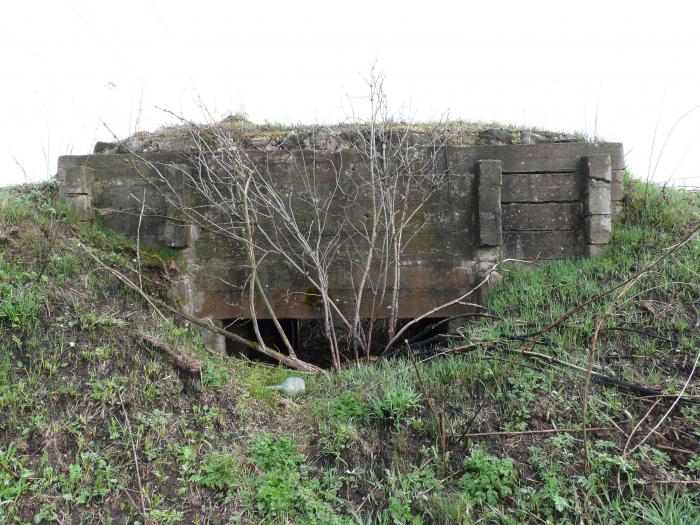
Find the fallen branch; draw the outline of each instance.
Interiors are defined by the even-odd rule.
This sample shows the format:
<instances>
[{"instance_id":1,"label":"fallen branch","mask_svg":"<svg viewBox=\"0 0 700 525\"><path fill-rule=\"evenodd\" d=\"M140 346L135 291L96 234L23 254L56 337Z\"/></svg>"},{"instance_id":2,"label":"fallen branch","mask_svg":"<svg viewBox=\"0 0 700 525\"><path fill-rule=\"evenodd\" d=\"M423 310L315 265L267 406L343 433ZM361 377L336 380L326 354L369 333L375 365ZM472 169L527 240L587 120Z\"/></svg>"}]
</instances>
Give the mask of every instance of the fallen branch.
<instances>
[{"instance_id":1,"label":"fallen branch","mask_svg":"<svg viewBox=\"0 0 700 525\"><path fill-rule=\"evenodd\" d=\"M426 339L411 343L408 344L411 349L419 349L432 344L448 342L457 339L461 339L461 336L457 334L437 334L433 336Z\"/></svg>"},{"instance_id":2,"label":"fallen branch","mask_svg":"<svg viewBox=\"0 0 700 525\"><path fill-rule=\"evenodd\" d=\"M692 456L698 453L695 451L668 446L659 444L655 444L654 447L655 448L672 452L690 455Z\"/></svg>"},{"instance_id":3,"label":"fallen branch","mask_svg":"<svg viewBox=\"0 0 700 525\"><path fill-rule=\"evenodd\" d=\"M540 430L518 431L507 432L507 431L486 432L478 433L470 433L448 436L450 439L459 439L479 437L484 437L499 436L504 437L513 436L536 435L541 434L564 433L575 433L584 432L583 428L579 429L573 428L566 428L564 429L546 429ZM599 427L586 429L588 432L595 431L601 431L618 430L614 427Z\"/></svg>"},{"instance_id":4,"label":"fallen branch","mask_svg":"<svg viewBox=\"0 0 700 525\"><path fill-rule=\"evenodd\" d=\"M664 484L691 484L693 485L700 484L700 480L676 480L671 479L667 480L653 480L645 481L645 483Z\"/></svg>"},{"instance_id":5,"label":"fallen branch","mask_svg":"<svg viewBox=\"0 0 700 525\"><path fill-rule=\"evenodd\" d=\"M71 228L71 232L77 242L79 247L101 266L101 268L109 272L119 280L138 293L145 299L162 319L163 321L168 322L168 320L158 308L154 302L155 299L151 297L122 273L115 269L107 265L102 261L84 244L80 240L74 231Z\"/></svg>"},{"instance_id":6,"label":"fallen branch","mask_svg":"<svg viewBox=\"0 0 700 525\"><path fill-rule=\"evenodd\" d=\"M620 388L645 396L666 396L664 392L647 386L622 380L582 367L573 364L545 354L523 350L519 351L513 351L517 354L551 363L554 363L563 366L580 373L589 374L594 382L606 386L614 386ZM686 397L682 401L694 404L700 404L698 400Z\"/></svg>"},{"instance_id":7,"label":"fallen branch","mask_svg":"<svg viewBox=\"0 0 700 525\"><path fill-rule=\"evenodd\" d=\"M193 357L177 353L170 349L166 343L161 340L142 332L138 332L139 344L150 350L153 350L167 357L171 364L180 371L194 377L200 377L203 369L203 365L201 361Z\"/></svg>"},{"instance_id":8,"label":"fallen branch","mask_svg":"<svg viewBox=\"0 0 700 525\"><path fill-rule=\"evenodd\" d=\"M202 320L178 310L157 299L152 299L166 310L190 322L191 323L246 346L276 360L280 363L303 372L314 373L323 373L323 369L312 364L301 360L292 358L274 350L267 346L262 346L255 342L223 329L214 326Z\"/></svg>"},{"instance_id":9,"label":"fallen branch","mask_svg":"<svg viewBox=\"0 0 700 525\"><path fill-rule=\"evenodd\" d=\"M676 340L647 331L640 329L631 328L625 327L609 327L602 330L605 331L619 331L631 333L635 333L641 335L670 343L676 345L678 344L678 340Z\"/></svg>"}]
</instances>

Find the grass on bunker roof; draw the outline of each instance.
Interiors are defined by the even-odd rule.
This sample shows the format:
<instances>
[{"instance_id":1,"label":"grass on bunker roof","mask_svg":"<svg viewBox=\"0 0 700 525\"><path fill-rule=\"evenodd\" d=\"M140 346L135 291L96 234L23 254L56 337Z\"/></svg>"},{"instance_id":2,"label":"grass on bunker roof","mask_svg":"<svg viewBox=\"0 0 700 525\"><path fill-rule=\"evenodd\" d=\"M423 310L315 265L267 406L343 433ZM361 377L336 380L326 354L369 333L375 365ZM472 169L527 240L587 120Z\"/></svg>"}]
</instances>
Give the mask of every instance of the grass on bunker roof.
<instances>
[{"instance_id":1,"label":"grass on bunker roof","mask_svg":"<svg viewBox=\"0 0 700 525\"><path fill-rule=\"evenodd\" d=\"M370 126L366 123L350 121L336 124L312 124L275 122L253 123L243 114L230 115L220 121L192 122L167 111L176 120L176 124L163 126L154 131L140 131L123 141L115 139L112 143L99 142L94 153L149 153L161 151L197 151L197 140L193 139L193 134L201 139L205 138L215 145L223 136L247 148L269 150L307 148L322 150L340 150L362 143L361 135L369 135ZM502 144L523 144L600 141L600 137L591 137L586 134L547 130L542 128L497 122L469 121L458 119L446 119L438 121L396 121L386 122L376 130L379 137L384 133L393 136L392 140L404 139L413 144L485 145Z\"/></svg>"},{"instance_id":2,"label":"grass on bunker roof","mask_svg":"<svg viewBox=\"0 0 700 525\"><path fill-rule=\"evenodd\" d=\"M700 344L700 242L697 238L650 270L614 304L600 334L594 370L627 382L649 386L674 396L688 383L683 397L654 432L650 431L671 407L676 397L644 397L621 387L593 383L588 401L588 426L602 429L589 432L588 470L580 431L585 374L518 355L518 350L532 347L531 335L580 304L632 276L699 225L699 195L659 189L630 179L622 215L616 220L611 246L599 258L547 263L527 270L514 266L501 269L502 282L488 293L485 305L495 318L479 319L460 328L467 351L420 351L412 361L407 355L319 376L307 376L308 395L288 402L266 387L294 374L286 369L208 353L197 334L176 319L165 322L78 246L76 237L107 265L135 278L135 245L91 223L81 223L57 200L55 185L0 189L0 523L581 523L699 523L700 446L700 386L697 373L690 377ZM533 350L585 368L596 321L610 308L612 294L583 307L558 327L536 337ZM175 254L143 252L144 287L151 295L167 299L168 279L178 264ZM162 354L140 343L143 331L164 341L172 350L202 363L201 375L187 375Z\"/></svg>"}]
</instances>

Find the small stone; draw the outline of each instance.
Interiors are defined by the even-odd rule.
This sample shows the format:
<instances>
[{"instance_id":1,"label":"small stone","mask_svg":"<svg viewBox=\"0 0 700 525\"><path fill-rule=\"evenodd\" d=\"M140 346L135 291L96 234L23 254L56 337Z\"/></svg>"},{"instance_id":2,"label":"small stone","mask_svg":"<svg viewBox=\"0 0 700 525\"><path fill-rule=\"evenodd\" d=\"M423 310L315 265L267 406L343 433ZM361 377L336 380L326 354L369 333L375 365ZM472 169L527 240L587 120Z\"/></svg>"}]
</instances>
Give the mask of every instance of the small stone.
<instances>
[{"instance_id":1,"label":"small stone","mask_svg":"<svg viewBox=\"0 0 700 525\"><path fill-rule=\"evenodd\" d=\"M194 139L188 135L183 135L163 139L159 144L159 151L164 152L179 152L196 150L197 146Z\"/></svg>"},{"instance_id":2,"label":"small stone","mask_svg":"<svg viewBox=\"0 0 700 525\"><path fill-rule=\"evenodd\" d=\"M541 134L534 132L530 130L525 130L521 132L521 144L535 144L544 143L548 141L547 137Z\"/></svg>"},{"instance_id":3,"label":"small stone","mask_svg":"<svg viewBox=\"0 0 700 525\"><path fill-rule=\"evenodd\" d=\"M144 150L146 145L144 141L134 137L131 137L125 141L124 146L130 153L142 153Z\"/></svg>"},{"instance_id":4,"label":"small stone","mask_svg":"<svg viewBox=\"0 0 700 525\"><path fill-rule=\"evenodd\" d=\"M93 149L93 154L111 154L115 153L118 149L118 144L113 142L109 142L97 141Z\"/></svg>"},{"instance_id":5,"label":"small stone","mask_svg":"<svg viewBox=\"0 0 700 525\"><path fill-rule=\"evenodd\" d=\"M480 139L482 143L489 144L512 144L513 134L506 130L498 128L490 128L480 132Z\"/></svg>"},{"instance_id":6,"label":"small stone","mask_svg":"<svg viewBox=\"0 0 700 525\"><path fill-rule=\"evenodd\" d=\"M277 400L277 404L282 407L290 407L297 406L297 404L291 399L289 399L285 397L278 397Z\"/></svg>"},{"instance_id":7,"label":"small stone","mask_svg":"<svg viewBox=\"0 0 700 525\"><path fill-rule=\"evenodd\" d=\"M563 133L552 134L552 142L561 143L577 142L579 139L575 134Z\"/></svg>"}]
</instances>

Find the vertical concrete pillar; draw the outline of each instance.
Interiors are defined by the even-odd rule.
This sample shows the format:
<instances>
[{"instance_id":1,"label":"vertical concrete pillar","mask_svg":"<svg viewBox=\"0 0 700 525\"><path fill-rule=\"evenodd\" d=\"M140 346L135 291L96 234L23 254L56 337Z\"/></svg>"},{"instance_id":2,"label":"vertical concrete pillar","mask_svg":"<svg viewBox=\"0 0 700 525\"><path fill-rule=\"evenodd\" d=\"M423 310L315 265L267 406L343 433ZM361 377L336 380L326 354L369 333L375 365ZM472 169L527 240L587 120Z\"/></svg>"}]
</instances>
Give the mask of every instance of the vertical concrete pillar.
<instances>
[{"instance_id":1,"label":"vertical concrete pillar","mask_svg":"<svg viewBox=\"0 0 700 525\"><path fill-rule=\"evenodd\" d=\"M89 220L93 215L92 203L93 183L95 170L87 166L81 164L80 158L69 156L61 156L58 160L59 195L77 215L80 220Z\"/></svg>"},{"instance_id":2,"label":"vertical concrete pillar","mask_svg":"<svg viewBox=\"0 0 700 525\"><path fill-rule=\"evenodd\" d=\"M204 328L196 327L202 334L205 345L215 352L226 356L226 344L227 338ZM217 328L224 329L223 323L221 320L210 318L212 317L206 317L201 319Z\"/></svg>"},{"instance_id":3,"label":"vertical concrete pillar","mask_svg":"<svg viewBox=\"0 0 700 525\"><path fill-rule=\"evenodd\" d=\"M479 248L488 251L498 250L502 243L502 223L501 200L502 170L500 160L479 160L477 164L477 207L477 243Z\"/></svg>"},{"instance_id":4,"label":"vertical concrete pillar","mask_svg":"<svg viewBox=\"0 0 700 525\"><path fill-rule=\"evenodd\" d=\"M167 217L164 224L163 236L168 247L176 248L186 248L189 244L189 228L186 222L186 217L182 208L191 206L191 197L187 180L187 175L189 170L189 166L182 164L175 164L166 166L162 169L170 185L169 190L165 193L167 196Z\"/></svg>"},{"instance_id":5,"label":"vertical concrete pillar","mask_svg":"<svg viewBox=\"0 0 700 525\"><path fill-rule=\"evenodd\" d=\"M501 190L502 182L502 166L500 160L479 160L476 166L477 188L477 248L475 270L479 280L485 277L499 259L503 239L502 232ZM479 301L480 301L489 286L479 289ZM493 273L489 283L496 283L498 279L498 273Z\"/></svg>"},{"instance_id":6,"label":"vertical concrete pillar","mask_svg":"<svg viewBox=\"0 0 700 525\"><path fill-rule=\"evenodd\" d=\"M611 191L612 173L610 156L606 154L596 154L583 158L584 200L584 215L585 241L587 245L588 255L593 256L598 255L610 241L611 235Z\"/></svg>"}]
</instances>

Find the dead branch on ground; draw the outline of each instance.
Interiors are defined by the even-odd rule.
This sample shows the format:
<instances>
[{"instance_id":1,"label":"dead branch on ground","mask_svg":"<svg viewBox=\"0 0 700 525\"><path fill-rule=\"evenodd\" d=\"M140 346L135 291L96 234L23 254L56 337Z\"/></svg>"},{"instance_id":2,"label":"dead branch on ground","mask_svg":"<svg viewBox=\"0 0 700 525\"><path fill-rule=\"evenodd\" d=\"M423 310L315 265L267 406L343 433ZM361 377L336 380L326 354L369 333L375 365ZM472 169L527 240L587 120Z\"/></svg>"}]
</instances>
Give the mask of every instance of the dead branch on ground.
<instances>
[{"instance_id":1,"label":"dead branch on ground","mask_svg":"<svg viewBox=\"0 0 700 525\"><path fill-rule=\"evenodd\" d=\"M157 352L166 357L171 364L178 370L192 377L200 377L203 369L203 364L200 360L190 356L173 351L165 342L151 335L141 332L137 332L139 344L149 349Z\"/></svg>"}]
</instances>

